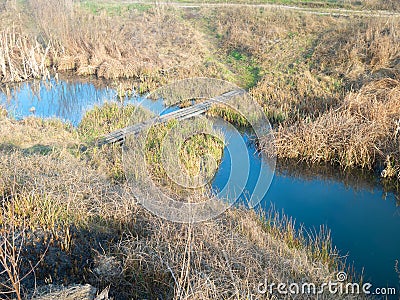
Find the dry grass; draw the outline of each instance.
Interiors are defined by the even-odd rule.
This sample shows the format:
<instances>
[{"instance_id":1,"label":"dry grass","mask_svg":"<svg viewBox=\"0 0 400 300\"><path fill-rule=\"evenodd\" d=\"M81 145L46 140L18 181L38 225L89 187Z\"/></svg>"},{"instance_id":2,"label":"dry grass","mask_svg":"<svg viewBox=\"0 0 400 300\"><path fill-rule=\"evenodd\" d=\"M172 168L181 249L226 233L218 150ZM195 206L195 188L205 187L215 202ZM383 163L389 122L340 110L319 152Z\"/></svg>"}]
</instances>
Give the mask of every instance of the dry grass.
<instances>
[{"instance_id":1,"label":"dry grass","mask_svg":"<svg viewBox=\"0 0 400 300\"><path fill-rule=\"evenodd\" d=\"M372 169L380 163L384 164L386 168L382 174L383 177L398 176L399 147L398 126L398 121L400 117L400 86L398 81L391 79L385 79L367 84L359 92L348 94L342 106L330 110L314 121L298 123L292 126L279 129L275 140L278 156L300 159L304 159L316 162L326 161L339 164L343 167L359 167Z\"/></svg>"},{"instance_id":2,"label":"dry grass","mask_svg":"<svg viewBox=\"0 0 400 300\"><path fill-rule=\"evenodd\" d=\"M243 9L202 9L193 13L169 7L154 6L143 12L125 12L117 18L103 11L96 15L70 1L28 1L28 10L19 6L13 0L0 4L1 22L5 29L0 33L0 82L19 81L48 75L51 69L58 72L70 70L80 75L93 75L112 80L119 78L136 78L139 82L139 91L144 91L174 79L201 75L230 79L251 88L251 93L265 108L274 123L282 126L277 128L276 145L279 156L308 160L313 162L328 161L346 167L374 168L380 163L386 164L382 176L389 177L400 176L399 129L400 110L398 22L394 19L350 18L346 19L298 14L280 11L249 8ZM305 245L305 239L295 233L291 222L267 217L263 222L258 215L239 209L232 209L219 218L194 226L180 225L161 220L145 211L129 194L129 188L123 180L119 149L112 148L82 152L80 145L113 128L115 120L114 107L110 106L109 113L99 110L91 111L77 131L57 121L44 121L33 118L20 122L9 120L4 112L0 111L0 195L2 202L1 223L2 229L12 226L27 232L25 259L20 266L22 274L31 269L28 260L37 261L46 245L51 245L50 253L37 270L36 275L39 284L51 281L57 283L88 282L101 288L111 285L111 291L117 299L133 298L208 299L248 298L256 293L256 286L266 279L270 282L323 282L333 278L337 266L326 239L317 240L318 247ZM32 275L22 282L22 293L35 284ZM124 126L127 120L122 115L117 126ZM190 150L185 155L193 159Z\"/></svg>"},{"instance_id":3,"label":"dry grass","mask_svg":"<svg viewBox=\"0 0 400 300\"><path fill-rule=\"evenodd\" d=\"M292 158L314 162L328 162L345 167L360 167L368 169L376 169L385 168L381 175L385 177L396 177L398 173L398 155L397 124L399 108L397 100L398 94L398 81L400 77L400 51L398 37L400 28L397 18L350 17L344 18L297 14L292 12L273 11L251 8L243 9L226 8L214 12L216 21L213 29L219 37L219 45L232 68L258 66L258 80L250 90L252 95L265 109L276 130L278 156L282 158Z\"/></svg>"},{"instance_id":4,"label":"dry grass","mask_svg":"<svg viewBox=\"0 0 400 300\"><path fill-rule=\"evenodd\" d=\"M397 20L342 18L310 15L287 11L246 7L236 8L203 8L192 11L164 5L152 5L143 10L124 10L124 4L113 8L121 10L117 16L107 10L107 6L96 2L91 3L93 11L88 10L87 5L66 0L52 2L50 6L48 1L28 1L26 7L8 2L1 13L5 27L3 40L7 47L1 52L5 59L3 65L3 81L14 81L47 75L50 69L59 72L70 70L81 76L94 75L105 79L135 78L139 91L143 92L172 80L196 76L217 77L237 82L240 86L253 87L253 95L268 108L270 116L278 121L296 118L300 114L316 115L333 105L343 96L342 82L346 91L356 81L364 80L370 70L380 76L395 65L398 51L396 40ZM6 62L10 52L13 64ZM24 55L20 56L18 51L12 49L19 49Z\"/></svg>"},{"instance_id":5,"label":"dry grass","mask_svg":"<svg viewBox=\"0 0 400 300\"><path fill-rule=\"evenodd\" d=\"M203 11L204 16L210 23L210 31L218 37L218 44L221 50L218 57L237 75L233 80L239 80L238 84L243 86L250 82L250 92L257 101L263 105L272 123L288 125L307 119L315 119L331 108L340 106L348 92L359 90L363 85L373 80L388 78L395 79L399 77L399 64L400 50L398 40L399 27L397 18L384 18L362 17L336 18L328 16L309 15L277 10L249 8L225 8Z\"/></svg>"},{"instance_id":6,"label":"dry grass","mask_svg":"<svg viewBox=\"0 0 400 300\"><path fill-rule=\"evenodd\" d=\"M386 1L380 0L362 0L358 2L360 2L362 6L368 9L387 10L396 11L400 11L400 4L398 1L394 0L384 0Z\"/></svg>"},{"instance_id":7,"label":"dry grass","mask_svg":"<svg viewBox=\"0 0 400 300\"><path fill-rule=\"evenodd\" d=\"M207 47L208 43L201 34L195 30L179 17L180 13L172 7L154 6L145 11L132 11L124 12L117 18L104 11L95 15L82 5L69 0L62 1L28 1L26 5L19 4L14 6L8 3L5 10L0 13L5 20L16 25L4 31L2 35L4 47L0 48L0 55L5 56L1 61L4 75L0 77L2 82L19 81L49 74L49 69L57 72L70 71L82 76L95 75L101 79L134 78L141 92L147 91L162 83L166 82L171 78L183 78L200 75L219 73L218 67L212 64L203 64L210 51ZM7 61L10 55L12 64Z\"/></svg>"},{"instance_id":8,"label":"dry grass","mask_svg":"<svg viewBox=\"0 0 400 300\"><path fill-rule=\"evenodd\" d=\"M345 23L341 29L329 29L320 39L313 54L314 68L320 72L328 74L336 74L344 79L344 82L348 89L353 88L358 88L372 80L384 78L395 78L399 76L400 64L399 66L400 48L398 41L398 34L400 27L398 20L394 18L380 19L382 18L366 18L362 19L355 19Z\"/></svg>"},{"instance_id":9,"label":"dry grass","mask_svg":"<svg viewBox=\"0 0 400 300\"><path fill-rule=\"evenodd\" d=\"M18 82L33 78L46 78L50 76L48 68L50 64L49 57L49 47L44 47L36 41L34 41L23 33L20 28L13 27L8 29L3 29L0 33L0 82Z\"/></svg>"},{"instance_id":10,"label":"dry grass","mask_svg":"<svg viewBox=\"0 0 400 300\"><path fill-rule=\"evenodd\" d=\"M266 109L272 120L278 123L293 123L307 119L314 119L331 108L341 106L348 92L357 90L372 80L387 78L398 78L400 49L398 48L397 35L399 30L398 23L395 19L382 20L369 18L360 20L353 19L347 20L331 20L323 30L316 29L302 53L300 49L294 52L302 54L288 60L278 58L279 63L283 63L283 71L272 71L263 78L253 91L254 96L260 101L265 103ZM288 54L292 52L285 47L284 49ZM308 28L313 28L311 23Z\"/></svg>"},{"instance_id":11,"label":"dry grass","mask_svg":"<svg viewBox=\"0 0 400 300\"><path fill-rule=\"evenodd\" d=\"M44 120L32 117L27 118L22 121L15 121L3 116L4 117L0 117L1 139L1 149L5 150L22 149L27 151L36 148L40 151L40 147L51 149L64 147L69 148L77 147L79 143L77 139L77 135L74 129L69 125L67 125L58 120L54 119Z\"/></svg>"},{"instance_id":12,"label":"dry grass","mask_svg":"<svg viewBox=\"0 0 400 300\"><path fill-rule=\"evenodd\" d=\"M268 115L273 123L292 122L306 115L316 115L335 104L340 96L340 82L337 76L330 76L321 72L311 70L313 49L318 42L319 35L323 35L329 27L333 30L347 21L326 17L300 14L288 11L250 8L239 8L220 9L213 12L218 21L212 28L219 37L219 44L223 52L219 57L239 76L234 79L239 80L238 84L243 86L246 82L250 82L250 92L257 101L264 106ZM204 15L211 14L208 10Z\"/></svg>"}]
</instances>

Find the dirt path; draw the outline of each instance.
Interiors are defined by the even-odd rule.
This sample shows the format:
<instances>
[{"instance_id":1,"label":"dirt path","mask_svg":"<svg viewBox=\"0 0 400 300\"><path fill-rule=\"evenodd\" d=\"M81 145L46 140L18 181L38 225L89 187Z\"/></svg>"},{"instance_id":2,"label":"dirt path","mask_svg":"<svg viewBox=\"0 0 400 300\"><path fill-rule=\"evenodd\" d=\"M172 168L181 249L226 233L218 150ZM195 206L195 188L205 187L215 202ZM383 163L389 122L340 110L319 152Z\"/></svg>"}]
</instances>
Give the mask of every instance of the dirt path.
<instances>
[{"instance_id":1,"label":"dirt path","mask_svg":"<svg viewBox=\"0 0 400 300\"><path fill-rule=\"evenodd\" d=\"M189 8L212 7L249 7L262 8L292 11L294 11L311 14L322 15L341 16L345 17L354 16L377 17L400 17L400 12L389 11L369 10L357 10L337 8L311 8L287 5L274 4L270 3L262 4L230 3L229 2L223 3L204 3L180 2L158 1L129 1L124 0L120 1L111 1L115 3L134 4L145 4L167 6L173 6L181 8Z\"/></svg>"}]
</instances>

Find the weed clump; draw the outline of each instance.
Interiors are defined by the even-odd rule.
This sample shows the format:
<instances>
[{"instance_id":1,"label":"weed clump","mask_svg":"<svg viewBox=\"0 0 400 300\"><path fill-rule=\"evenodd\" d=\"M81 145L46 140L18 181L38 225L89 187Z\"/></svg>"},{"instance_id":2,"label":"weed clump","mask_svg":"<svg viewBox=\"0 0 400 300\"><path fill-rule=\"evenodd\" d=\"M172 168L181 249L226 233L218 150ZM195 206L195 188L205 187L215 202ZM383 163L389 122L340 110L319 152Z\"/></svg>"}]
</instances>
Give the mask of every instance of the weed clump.
<instances>
[{"instance_id":1,"label":"weed clump","mask_svg":"<svg viewBox=\"0 0 400 300\"><path fill-rule=\"evenodd\" d=\"M145 148L146 154L146 159L149 166L149 170L155 180L170 190L175 194L185 194L185 191L168 176L171 172L175 174L184 174L182 178L184 186L196 185L207 178L212 178L222 158L224 144L222 135L212 129L212 123L205 119L203 120L191 120L191 124L185 129L177 129L183 125L174 120L164 124L156 125L150 129L147 136ZM191 130L193 125L199 133L192 135ZM165 160L177 157L178 155L178 163ZM165 169L164 164L169 165L169 169ZM202 133L203 132L213 133L213 135Z\"/></svg>"}]
</instances>

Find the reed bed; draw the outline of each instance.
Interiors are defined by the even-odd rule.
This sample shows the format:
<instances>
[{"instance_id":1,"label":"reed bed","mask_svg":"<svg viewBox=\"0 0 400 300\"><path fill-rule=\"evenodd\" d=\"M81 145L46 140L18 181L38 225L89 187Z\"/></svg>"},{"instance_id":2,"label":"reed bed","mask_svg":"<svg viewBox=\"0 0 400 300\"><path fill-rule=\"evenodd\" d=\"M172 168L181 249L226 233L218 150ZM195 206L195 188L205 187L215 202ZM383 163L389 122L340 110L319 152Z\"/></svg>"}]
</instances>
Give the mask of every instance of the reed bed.
<instances>
[{"instance_id":1,"label":"reed bed","mask_svg":"<svg viewBox=\"0 0 400 300\"><path fill-rule=\"evenodd\" d=\"M85 6L69 0L62 1L28 1L24 4L20 3L13 5L7 2L2 16L14 25L6 24L2 35L1 62L3 67L1 81L6 82L15 82L49 74L49 71L56 72L73 71L76 75L87 76L94 75L108 80L134 78L139 91L144 92L160 84L167 82L170 77L179 78L201 75L208 69L215 71L215 65L211 64L205 66L203 62L209 51L205 46L207 44L202 35L180 19L179 14L173 7L153 6L143 11L128 11L116 18L102 10L98 15L86 10ZM13 61L9 61L11 54Z\"/></svg>"},{"instance_id":2,"label":"reed bed","mask_svg":"<svg viewBox=\"0 0 400 300\"><path fill-rule=\"evenodd\" d=\"M346 90L371 70L379 76L389 70L398 50L396 40L397 23L395 18L388 21L353 17L347 19L303 14L273 9L241 8L203 8L193 11L165 5L151 5L145 9L124 9L123 3L118 15L95 1L89 6L68 0L60 1L28 1L24 4L7 2L1 12L5 29L3 35L9 36L13 30L18 33L20 47L26 55L25 63L19 61L6 66L8 74L3 81L22 80L37 76L47 76L49 70L57 72L72 71L76 74L84 76L92 75L110 80L135 78L138 91L143 92L173 80L196 76L208 76L231 80L252 90L254 97L266 106L271 117L278 122L296 118L301 114L317 115L336 104ZM11 50L3 49L3 57ZM33 50L36 58L31 63Z\"/></svg>"}]
</instances>

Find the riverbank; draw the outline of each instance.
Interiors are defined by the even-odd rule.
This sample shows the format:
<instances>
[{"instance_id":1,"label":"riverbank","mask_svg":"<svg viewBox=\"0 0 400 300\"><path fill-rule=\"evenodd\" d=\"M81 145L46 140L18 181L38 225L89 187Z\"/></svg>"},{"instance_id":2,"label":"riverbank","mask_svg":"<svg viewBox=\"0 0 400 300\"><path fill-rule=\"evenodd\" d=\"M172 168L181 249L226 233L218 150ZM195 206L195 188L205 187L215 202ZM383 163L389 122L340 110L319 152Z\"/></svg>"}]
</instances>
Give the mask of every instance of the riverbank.
<instances>
[{"instance_id":1,"label":"riverbank","mask_svg":"<svg viewBox=\"0 0 400 300\"><path fill-rule=\"evenodd\" d=\"M10 244L2 248L1 257L11 271L12 279L2 274L2 283L9 286L9 291L16 288L24 295L33 289L34 285L88 283L100 290L110 286L110 294L118 299L139 298L184 298L219 299L233 296L244 297L257 294L258 283L271 282L309 282L320 284L330 279L336 281L336 273L341 266L331 246L328 236L320 236L311 243L294 230L294 226L289 219L272 214L262 218L254 212L238 208L231 209L216 219L196 225L186 225L173 223L157 218L145 210L130 196L129 187L123 180L115 180L113 170L116 165L110 163L109 156L81 151L87 139L75 128L56 120L43 120L31 117L21 121L11 120L2 114L0 121L0 153L2 163L0 167L0 191L2 196L1 233L3 241L13 243L21 252L16 256ZM4 285L1 292L6 292L8 288ZM16 280L16 285L12 285L11 279ZM105 153L113 149L103 149Z\"/></svg>"}]
</instances>

